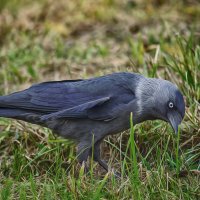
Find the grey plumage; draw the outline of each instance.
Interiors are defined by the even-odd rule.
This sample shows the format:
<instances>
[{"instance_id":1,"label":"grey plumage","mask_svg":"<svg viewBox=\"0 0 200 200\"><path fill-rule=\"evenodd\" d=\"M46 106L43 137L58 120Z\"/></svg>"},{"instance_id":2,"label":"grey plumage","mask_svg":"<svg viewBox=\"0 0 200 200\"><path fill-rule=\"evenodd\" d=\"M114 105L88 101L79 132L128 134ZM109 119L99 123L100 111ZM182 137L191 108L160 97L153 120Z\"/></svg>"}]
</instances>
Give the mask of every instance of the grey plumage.
<instances>
[{"instance_id":1,"label":"grey plumage","mask_svg":"<svg viewBox=\"0 0 200 200\"><path fill-rule=\"evenodd\" d=\"M148 120L160 119L169 122L172 126L176 133L185 113L185 106L182 94L175 85L168 81L160 79L146 78L139 74L122 72L94 78L83 80L60 81L46 82L34 85L28 89L5 96L0 96L0 117L5 117L17 119L44 126L49 128L59 135L69 139L75 140L78 146L77 153L79 162L86 161L91 152L93 137L94 139L94 160L107 170L107 165L100 158L100 142L108 135L115 134L128 129L130 113L133 112L133 123L136 124Z\"/></svg>"}]
</instances>

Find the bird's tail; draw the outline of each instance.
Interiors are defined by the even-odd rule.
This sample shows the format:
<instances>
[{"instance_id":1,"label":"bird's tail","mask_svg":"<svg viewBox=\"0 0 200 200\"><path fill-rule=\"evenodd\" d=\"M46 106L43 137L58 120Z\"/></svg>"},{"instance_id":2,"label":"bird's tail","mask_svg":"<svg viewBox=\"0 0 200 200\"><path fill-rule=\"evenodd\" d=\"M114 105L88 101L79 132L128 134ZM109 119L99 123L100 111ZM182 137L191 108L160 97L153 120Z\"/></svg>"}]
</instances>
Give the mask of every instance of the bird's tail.
<instances>
[{"instance_id":1,"label":"bird's tail","mask_svg":"<svg viewBox=\"0 0 200 200\"><path fill-rule=\"evenodd\" d=\"M0 107L0 117L11 118L16 118L24 113L25 112L19 109L5 108Z\"/></svg>"},{"instance_id":2,"label":"bird's tail","mask_svg":"<svg viewBox=\"0 0 200 200\"><path fill-rule=\"evenodd\" d=\"M39 124L41 125L42 123L40 119L41 115L35 112L32 112L29 110L24 109L19 107L15 105L15 101L18 100L19 103L19 101L18 99L8 96L0 96L0 117L11 118L25 121L30 122L35 124Z\"/></svg>"},{"instance_id":3,"label":"bird's tail","mask_svg":"<svg viewBox=\"0 0 200 200\"><path fill-rule=\"evenodd\" d=\"M6 105L6 97L8 96L0 96L0 117L13 118L14 118L20 115L21 114L23 114L23 111L21 109L13 108L9 106Z\"/></svg>"}]
</instances>

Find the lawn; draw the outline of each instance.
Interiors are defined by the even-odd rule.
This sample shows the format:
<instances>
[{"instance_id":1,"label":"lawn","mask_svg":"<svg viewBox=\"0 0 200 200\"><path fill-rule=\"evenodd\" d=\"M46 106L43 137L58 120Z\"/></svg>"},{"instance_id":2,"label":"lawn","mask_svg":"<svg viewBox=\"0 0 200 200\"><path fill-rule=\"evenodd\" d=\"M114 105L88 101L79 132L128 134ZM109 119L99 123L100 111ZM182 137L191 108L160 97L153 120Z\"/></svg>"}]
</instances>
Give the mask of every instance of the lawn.
<instances>
[{"instance_id":1,"label":"lawn","mask_svg":"<svg viewBox=\"0 0 200 200\"><path fill-rule=\"evenodd\" d=\"M146 76L166 79L171 81L179 87L184 96L186 104L186 115L180 127L179 134L175 135L169 124L161 121L149 121L132 127L127 131L111 137L106 138L102 145L102 156L112 168L121 173L121 178L116 178L113 174L113 169L107 174L98 164L88 160L91 170L86 176L76 159L76 148L73 142L54 135L51 131L45 128L19 121L0 118L0 200L15 199L23 200L28 199L107 199L120 200L131 199L136 200L185 199L200 200L200 2L196 0L95 0L34 0L0 0L0 95L6 94L27 88L34 83L51 80L77 79L98 76L118 71L138 72Z\"/></svg>"}]
</instances>

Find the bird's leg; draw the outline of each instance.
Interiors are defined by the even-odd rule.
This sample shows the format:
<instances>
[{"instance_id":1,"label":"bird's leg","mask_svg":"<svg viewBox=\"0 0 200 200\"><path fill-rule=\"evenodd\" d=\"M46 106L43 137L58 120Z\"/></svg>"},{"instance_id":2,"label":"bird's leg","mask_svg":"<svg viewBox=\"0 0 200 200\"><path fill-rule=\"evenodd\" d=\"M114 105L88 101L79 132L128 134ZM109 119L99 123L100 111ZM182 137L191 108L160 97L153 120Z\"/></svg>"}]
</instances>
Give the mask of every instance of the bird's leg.
<instances>
[{"instance_id":1,"label":"bird's leg","mask_svg":"<svg viewBox=\"0 0 200 200\"><path fill-rule=\"evenodd\" d=\"M101 160L100 157L97 161L101 167L102 167L108 172L109 171L107 163L103 160Z\"/></svg>"},{"instance_id":2,"label":"bird's leg","mask_svg":"<svg viewBox=\"0 0 200 200\"><path fill-rule=\"evenodd\" d=\"M101 161L100 154L100 145L101 141L97 141L99 142L95 143L94 148L94 161L98 162L101 167L103 167L108 173L108 166L106 162L102 160Z\"/></svg>"},{"instance_id":3,"label":"bird's leg","mask_svg":"<svg viewBox=\"0 0 200 200\"><path fill-rule=\"evenodd\" d=\"M100 166L104 168L108 173L109 169L109 168L106 162L102 160L101 161L100 154L100 147L101 141L99 141L95 143L94 148L94 161L98 162ZM114 174L116 178L120 178L121 176L121 174L117 172L114 172Z\"/></svg>"},{"instance_id":4,"label":"bird's leg","mask_svg":"<svg viewBox=\"0 0 200 200\"><path fill-rule=\"evenodd\" d=\"M90 149L90 145L85 144L81 143L79 143L78 146L77 152L77 156L78 162L83 166L84 164L84 172L87 173L88 173L89 169L86 163L88 158Z\"/></svg>"}]
</instances>

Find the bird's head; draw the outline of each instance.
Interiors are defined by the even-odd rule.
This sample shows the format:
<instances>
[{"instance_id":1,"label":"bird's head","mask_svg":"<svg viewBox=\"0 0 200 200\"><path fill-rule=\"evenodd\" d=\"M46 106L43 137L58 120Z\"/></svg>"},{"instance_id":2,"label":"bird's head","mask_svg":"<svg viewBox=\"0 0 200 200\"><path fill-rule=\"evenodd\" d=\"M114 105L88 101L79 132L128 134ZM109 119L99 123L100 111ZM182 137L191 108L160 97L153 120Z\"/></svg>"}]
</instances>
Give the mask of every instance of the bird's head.
<instances>
[{"instance_id":1,"label":"bird's head","mask_svg":"<svg viewBox=\"0 0 200 200\"><path fill-rule=\"evenodd\" d=\"M138 109L138 113L141 120L142 121L147 120L160 119L169 122L176 133L178 132L178 127L182 120L183 120L185 113L185 105L184 101L183 96L176 86L170 82L165 80L159 79L148 78L144 78L138 85L136 93L137 99Z\"/></svg>"}]
</instances>

